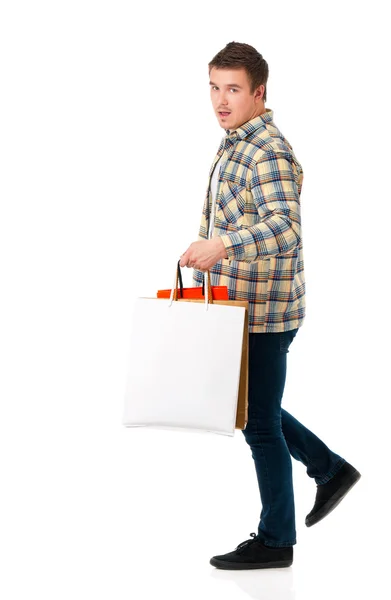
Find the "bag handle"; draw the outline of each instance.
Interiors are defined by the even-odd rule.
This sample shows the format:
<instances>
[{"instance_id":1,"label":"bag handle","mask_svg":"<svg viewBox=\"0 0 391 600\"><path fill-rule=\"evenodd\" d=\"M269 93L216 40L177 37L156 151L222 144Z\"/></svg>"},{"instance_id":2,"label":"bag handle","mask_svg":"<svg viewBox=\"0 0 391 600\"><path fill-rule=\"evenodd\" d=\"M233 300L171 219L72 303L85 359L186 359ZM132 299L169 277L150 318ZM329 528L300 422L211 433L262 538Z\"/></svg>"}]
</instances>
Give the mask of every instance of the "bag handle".
<instances>
[{"instance_id":1,"label":"bag handle","mask_svg":"<svg viewBox=\"0 0 391 600\"><path fill-rule=\"evenodd\" d=\"M180 258L178 261L174 286L172 289L170 297L170 302L169 306L171 306L173 300L176 301L178 300L178 280L179 278L180 290L180 295L183 299L183 283L180 264ZM212 288L210 280L210 272L211 271L207 270L203 277L203 293L205 296L205 303L207 306L210 302L211 305L213 302ZM204 280L206 274L208 283L207 287L207 293L205 294Z\"/></svg>"},{"instance_id":2,"label":"bag handle","mask_svg":"<svg viewBox=\"0 0 391 600\"><path fill-rule=\"evenodd\" d=\"M181 292L180 293L180 297L183 298L183 283L181 270L180 265L180 259L178 262L177 271L177 275L176 286L174 294L174 300L177 300L177 292L178 276L179 278L180 288Z\"/></svg>"}]
</instances>

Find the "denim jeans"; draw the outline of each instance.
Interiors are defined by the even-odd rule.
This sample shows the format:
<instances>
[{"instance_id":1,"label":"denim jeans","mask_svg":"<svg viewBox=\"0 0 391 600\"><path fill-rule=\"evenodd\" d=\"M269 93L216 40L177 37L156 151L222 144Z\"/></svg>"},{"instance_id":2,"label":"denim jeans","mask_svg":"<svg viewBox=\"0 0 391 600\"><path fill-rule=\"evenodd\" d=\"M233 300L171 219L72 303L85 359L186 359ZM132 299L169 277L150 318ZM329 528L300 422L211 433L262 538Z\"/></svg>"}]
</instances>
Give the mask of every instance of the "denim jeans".
<instances>
[{"instance_id":1,"label":"denim jeans","mask_svg":"<svg viewBox=\"0 0 391 600\"><path fill-rule=\"evenodd\" d=\"M296 542L295 513L291 455L307 467L307 475L313 478L317 485L325 483L344 465L345 459L330 450L324 442L281 407L281 403L285 384L289 347L299 329L294 329L278 333L249 333L249 379L248 402L248 423L242 432L250 448L255 465L262 506L258 531L258 535L266 545L274 547L293 546Z\"/></svg>"}]
</instances>

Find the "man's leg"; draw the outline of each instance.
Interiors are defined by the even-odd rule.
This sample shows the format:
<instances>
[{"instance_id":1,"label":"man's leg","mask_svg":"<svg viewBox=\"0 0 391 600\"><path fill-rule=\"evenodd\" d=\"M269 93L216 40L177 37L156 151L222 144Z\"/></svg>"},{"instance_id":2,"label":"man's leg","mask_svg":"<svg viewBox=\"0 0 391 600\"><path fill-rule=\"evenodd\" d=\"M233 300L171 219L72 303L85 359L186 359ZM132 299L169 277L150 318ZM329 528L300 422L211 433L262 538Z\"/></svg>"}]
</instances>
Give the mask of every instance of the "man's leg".
<instances>
[{"instance_id":1,"label":"man's leg","mask_svg":"<svg viewBox=\"0 0 391 600\"><path fill-rule=\"evenodd\" d=\"M345 459L333 451L319 438L283 408L281 412L282 431L291 455L297 460L301 461L307 468L307 474L315 480L317 487L315 502L312 509L306 517L305 524L309 527L320 521L339 505L341 501L360 478L361 474ZM291 333L296 336L298 328ZM286 351L290 352L287 346Z\"/></svg>"},{"instance_id":2,"label":"man's leg","mask_svg":"<svg viewBox=\"0 0 391 600\"><path fill-rule=\"evenodd\" d=\"M258 527L258 534L267 546L276 547L292 546L296 543L295 514L291 456L282 430L281 415L281 402L285 385L286 373L287 350L297 330L275 333L249 334L249 376L248 423L242 432L251 449L255 465L262 505L261 518Z\"/></svg>"},{"instance_id":3,"label":"man's leg","mask_svg":"<svg viewBox=\"0 0 391 600\"><path fill-rule=\"evenodd\" d=\"M302 462L307 468L307 472L308 476L313 478L317 484L325 484L341 467L347 461L339 455L331 451L327 445L283 408L282 411L282 430L291 455L297 460Z\"/></svg>"}]
</instances>

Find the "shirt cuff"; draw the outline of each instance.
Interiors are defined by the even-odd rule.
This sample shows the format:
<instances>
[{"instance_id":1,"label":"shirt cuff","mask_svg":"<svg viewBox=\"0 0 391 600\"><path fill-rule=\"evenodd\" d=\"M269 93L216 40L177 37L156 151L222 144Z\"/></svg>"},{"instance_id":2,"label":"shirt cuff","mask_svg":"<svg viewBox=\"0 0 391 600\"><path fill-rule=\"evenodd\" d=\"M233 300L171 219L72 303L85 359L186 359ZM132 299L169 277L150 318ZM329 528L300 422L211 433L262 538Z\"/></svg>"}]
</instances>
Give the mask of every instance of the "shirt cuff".
<instances>
[{"instance_id":1,"label":"shirt cuff","mask_svg":"<svg viewBox=\"0 0 391 600\"><path fill-rule=\"evenodd\" d=\"M245 248L241 236L235 232L223 235L219 237L223 243L226 250L228 256L228 260L234 260L238 261L246 259Z\"/></svg>"}]
</instances>

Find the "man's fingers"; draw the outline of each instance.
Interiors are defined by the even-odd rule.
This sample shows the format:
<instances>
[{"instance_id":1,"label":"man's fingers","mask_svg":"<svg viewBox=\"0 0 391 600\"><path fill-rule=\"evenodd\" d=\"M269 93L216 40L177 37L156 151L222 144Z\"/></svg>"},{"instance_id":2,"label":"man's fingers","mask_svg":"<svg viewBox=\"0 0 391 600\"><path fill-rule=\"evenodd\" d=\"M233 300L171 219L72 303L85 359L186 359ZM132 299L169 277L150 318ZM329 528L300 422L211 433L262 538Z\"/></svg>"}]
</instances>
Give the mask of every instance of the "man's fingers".
<instances>
[{"instance_id":1,"label":"man's fingers","mask_svg":"<svg viewBox=\"0 0 391 600\"><path fill-rule=\"evenodd\" d=\"M187 259L185 258L184 260L183 256L184 256L183 254L180 258L180 261L179 266L182 267L193 268L197 268L197 264L196 261Z\"/></svg>"}]
</instances>

